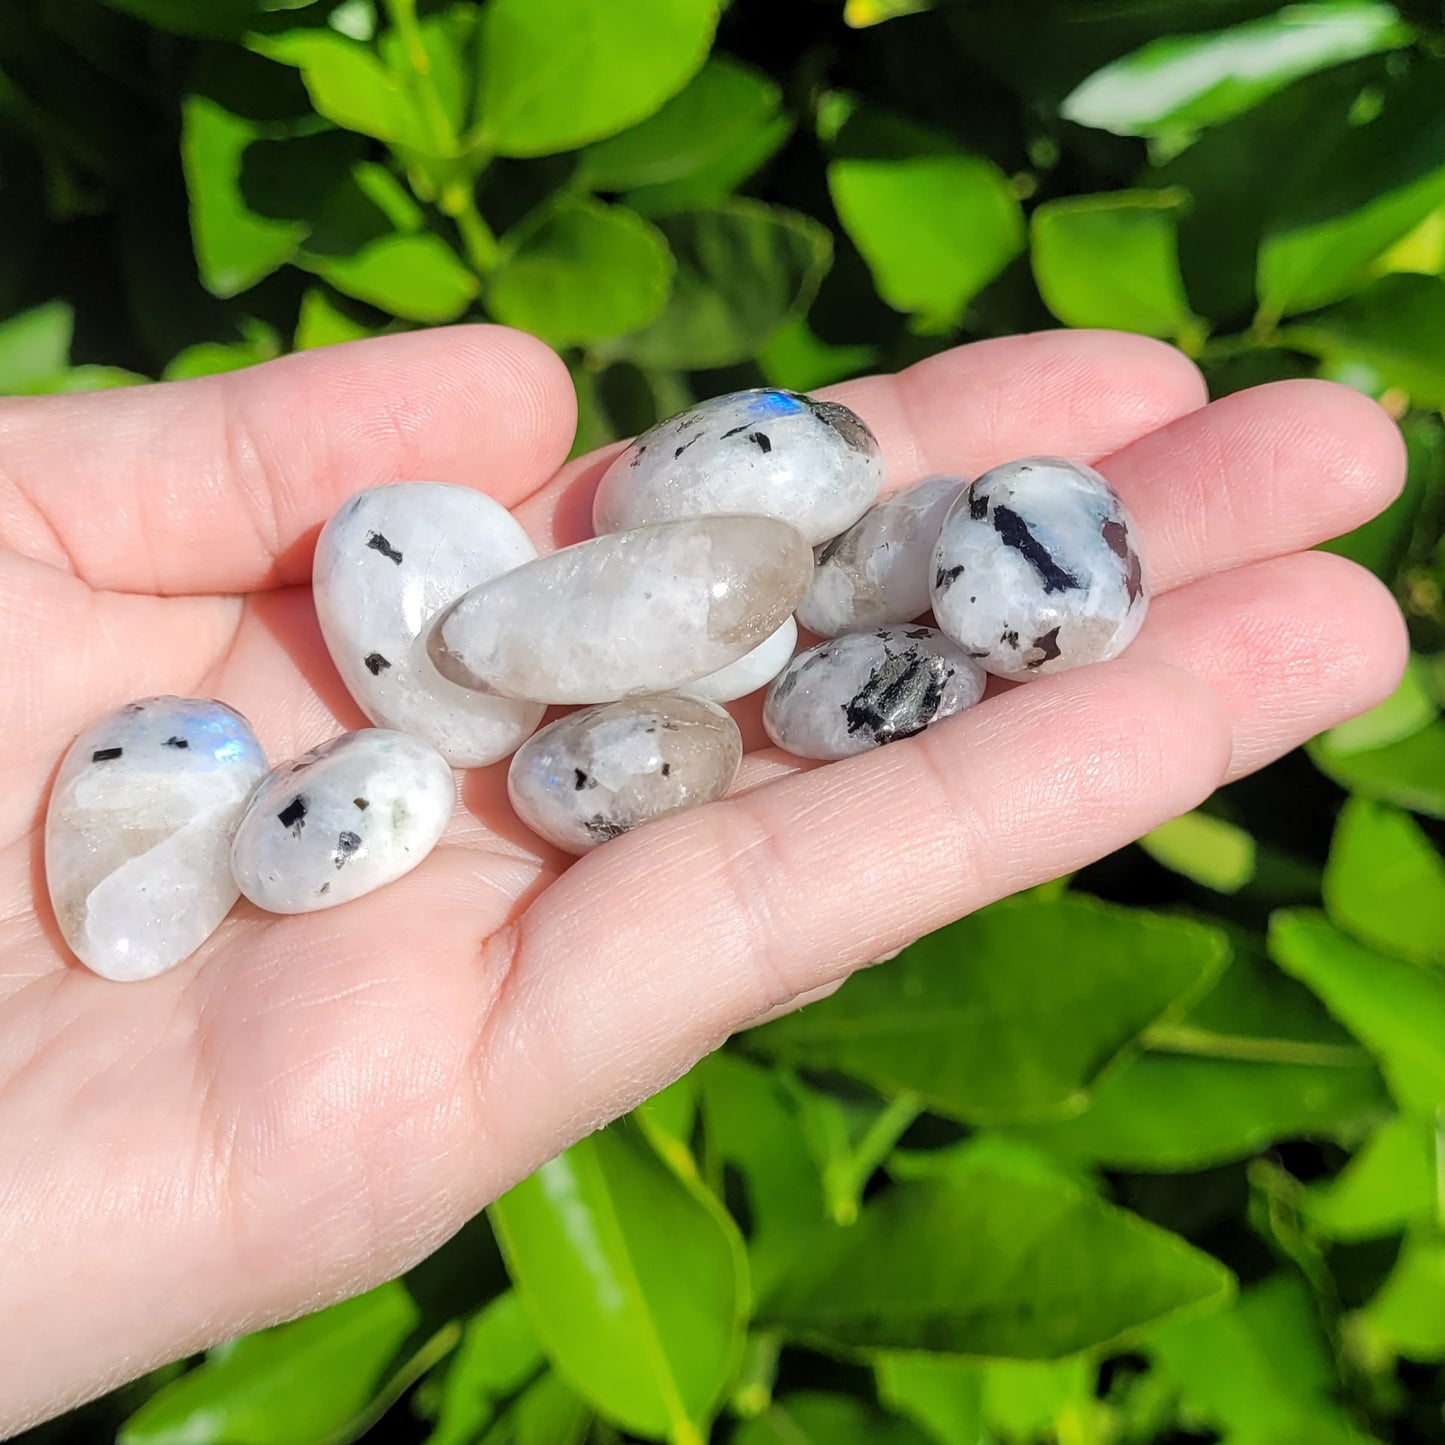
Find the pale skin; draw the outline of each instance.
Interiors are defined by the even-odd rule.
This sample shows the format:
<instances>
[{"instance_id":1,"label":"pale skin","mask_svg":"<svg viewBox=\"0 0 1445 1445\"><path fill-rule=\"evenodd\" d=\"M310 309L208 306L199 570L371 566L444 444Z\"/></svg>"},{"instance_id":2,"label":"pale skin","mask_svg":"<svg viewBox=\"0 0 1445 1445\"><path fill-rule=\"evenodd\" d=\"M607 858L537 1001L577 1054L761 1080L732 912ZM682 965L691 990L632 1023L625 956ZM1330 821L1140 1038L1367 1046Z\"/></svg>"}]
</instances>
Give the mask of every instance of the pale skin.
<instances>
[{"instance_id":1,"label":"pale skin","mask_svg":"<svg viewBox=\"0 0 1445 1445\"><path fill-rule=\"evenodd\" d=\"M856 968L977 907L1097 859L1390 692L1406 656L1403 623L1385 589L1353 564L1306 550L1378 513L1403 484L1404 452L1394 424L1366 397L1324 382L1279 382L1209 404L1193 364L1161 343L1104 333L1059 333L986 342L827 393L859 410L881 439L893 487L941 470L968 474L1030 452L1099 464L1136 514L1157 597L1141 637L1123 659L1006 691L919 737L838 764L807 766L765 745L755 700L736 708L750 751L738 796L614 841L578 863L539 845L507 809L503 766L462 776L457 817L438 852L405 880L337 911L280 919L242 904L198 955L157 981L120 986L89 975L65 950L45 896L40 843L49 782L70 739L105 710L154 693L218 697L246 713L275 761L364 722L340 685L319 638L306 581L317 528L354 489L403 478L477 485L511 506L544 549L585 536L591 491L610 452L565 465L575 407L565 368L536 341L495 327L464 327L349 344L219 378L88 396L0 401L0 622L6 666L0 729L0 1436L196 1348L330 1302L399 1273L546 1157L664 1085L740 1027L834 985Z\"/></svg>"}]
</instances>

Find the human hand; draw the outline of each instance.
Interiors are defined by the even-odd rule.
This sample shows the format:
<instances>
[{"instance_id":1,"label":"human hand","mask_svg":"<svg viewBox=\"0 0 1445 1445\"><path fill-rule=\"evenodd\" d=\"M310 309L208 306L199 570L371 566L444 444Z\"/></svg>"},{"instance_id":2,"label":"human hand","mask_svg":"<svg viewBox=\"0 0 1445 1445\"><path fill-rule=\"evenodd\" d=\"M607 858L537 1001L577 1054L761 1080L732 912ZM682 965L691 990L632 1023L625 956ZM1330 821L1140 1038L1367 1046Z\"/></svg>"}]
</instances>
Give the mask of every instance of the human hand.
<instances>
[{"instance_id":1,"label":"human hand","mask_svg":"<svg viewBox=\"0 0 1445 1445\"><path fill-rule=\"evenodd\" d=\"M737 1028L834 984L855 968L985 903L1098 858L1389 692L1405 660L1403 623L1383 587L1347 561L1301 550L1363 522L1396 495L1405 470L1399 434L1372 401L1326 382L1280 382L1206 405L1198 372L1177 352L1138 337L1069 331L984 342L833 393L865 416L885 448L891 488L939 470L970 474L1024 453L1056 453L1099 464L1135 512L1156 598L1141 637L1120 661L1029 683L893 747L818 768L765 746L756 698L735 707L750 751L734 798L641 829L576 862L539 843L508 810L504 764L461 776L462 805L441 847L406 879L336 911L277 918L243 903L195 957L156 981L121 987L88 974L64 949L46 900L40 844L49 781L73 735L111 707L156 692L218 697L246 713L275 761L364 722L325 655L307 589L315 531L351 491L397 479L476 484L512 506L543 549L581 539L606 454L563 466L575 414L566 370L536 341L479 326L355 343L212 379L101 395L0 402L0 627L7 667L0 836L0 1435L167 1359L367 1287L425 1255L489 1200L562 1147L670 1081Z\"/></svg>"}]
</instances>

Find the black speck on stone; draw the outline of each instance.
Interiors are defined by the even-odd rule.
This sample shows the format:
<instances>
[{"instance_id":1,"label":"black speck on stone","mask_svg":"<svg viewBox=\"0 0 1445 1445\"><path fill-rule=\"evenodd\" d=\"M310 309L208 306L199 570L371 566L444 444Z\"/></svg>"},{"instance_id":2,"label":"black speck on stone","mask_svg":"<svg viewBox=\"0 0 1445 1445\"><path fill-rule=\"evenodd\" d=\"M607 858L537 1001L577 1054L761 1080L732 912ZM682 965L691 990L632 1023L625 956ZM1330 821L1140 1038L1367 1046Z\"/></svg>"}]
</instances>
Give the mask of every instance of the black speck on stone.
<instances>
[{"instance_id":1,"label":"black speck on stone","mask_svg":"<svg viewBox=\"0 0 1445 1445\"><path fill-rule=\"evenodd\" d=\"M876 665L862 689L843 706L849 735L861 734L883 745L921 733L936 717L951 670L944 658L915 647L899 652L886 652L883 660Z\"/></svg>"},{"instance_id":2,"label":"black speck on stone","mask_svg":"<svg viewBox=\"0 0 1445 1445\"><path fill-rule=\"evenodd\" d=\"M392 546L384 535L378 532L370 532L367 537L366 546L371 549L376 551L397 565L401 564L403 560L403 554Z\"/></svg>"},{"instance_id":3,"label":"black speck on stone","mask_svg":"<svg viewBox=\"0 0 1445 1445\"><path fill-rule=\"evenodd\" d=\"M749 427L747 423L728 430L721 434L721 439L728 439L748 431Z\"/></svg>"},{"instance_id":4,"label":"black speck on stone","mask_svg":"<svg viewBox=\"0 0 1445 1445\"><path fill-rule=\"evenodd\" d=\"M646 450L646 443L639 443L633 450L629 463L629 468L636 468L640 463Z\"/></svg>"},{"instance_id":5,"label":"black speck on stone","mask_svg":"<svg viewBox=\"0 0 1445 1445\"><path fill-rule=\"evenodd\" d=\"M701 439L701 433L693 436L675 448L674 455L675 460L681 457L684 452L697 441Z\"/></svg>"},{"instance_id":6,"label":"black speck on stone","mask_svg":"<svg viewBox=\"0 0 1445 1445\"><path fill-rule=\"evenodd\" d=\"M303 796L299 795L277 815L279 822L291 832L292 836L299 839L301 835L307 811L307 805Z\"/></svg>"},{"instance_id":7,"label":"black speck on stone","mask_svg":"<svg viewBox=\"0 0 1445 1445\"><path fill-rule=\"evenodd\" d=\"M764 433L759 431L750 433L748 439L756 445L765 454L769 454L772 449L772 444L770 438Z\"/></svg>"},{"instance_id":8,"label":"black speck on stone","mask_svg":"<svg viewBox=\"0 0 1445 1445\"><path fill-rule=\"evenodd\" d=\"M165 741L165 746L180 750L189 749L189 743L187 739L177 736L171 736Z\"/></svg>"},{"instance_id":9,"label":"black speck on stone","mask_svg":"<svg viewBox=\"0 0 1445 1445\"><path fill-rule=\"evenodd\" d=\"M626 827L605 818L599 814L583 821L582 825L589 837L599 842L604 842L616 837L627 831Z\"/></svg>"},{"instance_id":10,"label":"black speck on stone","mask_svg":"<svg viewBox=\"0 0 1445 1445\"><path fill-rule=\"evenodd\" d=\"M670 776L671 768L670 762L663 762L660 768L661 776L666 777Z\"/></svg>"},{"instance_id":11,"label":"black speck on stone","mask_svg":"<svg viewBox=\"0 0 1445 1445\"><path fill-rule=\"evenodd\" d=\"M595 782L586 771L574 768L574 790L581 791L589 787L596 786Z\"/></svg>"},{"instance_id":12,"label":"black speck on stone","mask_svg":"<svg viewBox=\"0 0 1445 1445\"><path fill-rule=\"evenodd\" d=\"M964 564L958 564L946 569L941 567L936 570L934 582L935 590L943 590L952 586L964 572Z\"/></svg>"},{"instance_id":13,"label":"black speck on stone","mask_svg":"<svg viewBox=\"0 0 1445 1445\"><path fill-rule=\"evenodd\" d=\"M369 807L369 800L363 797L357 797L353 799L354 806L361 811L366 811Z\"/></svg>"},{"instance_id":14,"label":"black speck on stone","mask_svg":"<svg viewBox=\"0 0 1445 1445\"><path fill-rule=\"evenodd\" d=\"M1032 647L1037 655L1029 657L1026 662L1026 666L1036 668L1060 656L1058 642L1059 626L1033 639Z\"/></svg>"},{"instance_id":15,"label":"black speck on stone","mask_svg":"<svg viewBox=\"0 0 1445 1445\"><path fill-rule=\"evenodd\" d=\"M1000 644L1012 647L1017 648L1019 644L1019 633L1015 630L1005 630L1000 637Z\"/></svg>"},{"instance_id":16,"label":"black speck on stone","mask_svg":"<svg viewBox=\"0 0 1445 1445\"><path fill-rule=\"evenodd\" d=\"M123 753L123 747L109 747L95 750L92 754L92 762L95 763L114 760L120 758Z\"/></svg>"},{"instance_id":17,"label":"black speck on stone","mask_svg":"<svg viewBox=\"0 0 1445 1445\"><path fill-rule=\"evenodd\" d=\"M969 498L969 515L972 520L981 520L987 515L988 505L988 498L984 495L970 489Z\"/></svg>"},{"instance_id":18,"label":"black speck on stone","mask_svg":"<svg viewBox=\"0 0 1445 1445\"><path fill-rule=\"evenodd\" d=\"M1101 526L1101 533L1110 550L1119 558L1123 566L1126 590L1131 606L1142 594L1142 562L1130 544L1127 528L1118 520L1106 520Z\"/></svg>"},{"instance_id":19,"label":"black speck on stone","mask_svg":"<svg viewBox=\"0 0 1445 1445\"><path fill-rule=\"evenodd\" d=\"M356 833L349 831L341 831L338 836L336 847L333 853L333 860L335 867L339 870L355 854L362 844L362 839Z\"/></svg>"},{"instance_id":20,"label":"black speck on stone","mask_svg":"<svg viewBox=\"0 0 1445 1445\"><path fill-rule=\"evenodd\" d=\"M373 652L364 659L365 666L375 677L392 666L391 662L378 652Z\"/></svg>"},{"instance_id":21,"label":"black speck on stone","mask_svg":"<svg viewBox=\"0 0 1445 1445\"><path fill-rule=\"evenodd\" d=\"M1035 537L1022 516L1011 508L999 506L994 509L993 526L1005 545L1019 552L1038 574L1043 584L1045 594L1076 590L1081 587L1080 580L1059 564L1040 541Z\"/></svg>"},{"instance_id":22,"label":"black speck on stone","mask_svg":"<svg viewBox=\"0 0 1445 1445\"><path fill-rule=\"evenodd\" d=\"M932 635L931 630L926 627L918 627L906 631L902 634L906 637L913 640L921 640L930 638Z\"/></svg>"},{"instance_id":23,"label":"black speck on stone","mask_svg":"<svg viewBox=\"0 0 1445 1445\"><path fill-rule=\"evenodd\" d=\"M849 408L838 403L804 398L814 415L838 434L851 449L867 453L877 448L876 438L863 420Z\"/></svg>"},{"instance_id":24,"label":"black speck on stone","mask_svg":"<svg viewBox=\"0 0 1445 1445\"><path fill-rule=\"evenodd\" d=\"M320 895L324 895L330 891L332 882L328 881L323 883L318 892Z\"/></svg>"}]
</instances>

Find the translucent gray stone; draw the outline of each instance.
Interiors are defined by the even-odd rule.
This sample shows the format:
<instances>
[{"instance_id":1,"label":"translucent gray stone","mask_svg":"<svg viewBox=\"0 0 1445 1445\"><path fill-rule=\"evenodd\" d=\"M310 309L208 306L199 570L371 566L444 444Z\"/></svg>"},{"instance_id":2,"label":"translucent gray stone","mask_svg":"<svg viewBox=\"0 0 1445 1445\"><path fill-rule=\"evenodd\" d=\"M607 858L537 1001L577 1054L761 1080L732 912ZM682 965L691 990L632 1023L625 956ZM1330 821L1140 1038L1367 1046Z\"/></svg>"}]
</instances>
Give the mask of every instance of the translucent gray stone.
<instances>
[{"instance_id":1,"label":"translucent gray stone","mask_svg":"<svg viewBox=\"0 0 1445 1445\"><path fill-rule=\"evenodd\" d=\"M689 695L720 703L736 700L766 687L787 664L793 655L798 639L798 627L794 618L789 617L773 634L740 659L714 672L687 683L684 689Z\"/></svg>"},{"instance_id":2,"label":"translucent gray stone","mask_svg":"<svg viewBox=\"0 0 1445 1445\"><path fill-rule=\"evenodd\" d=\"M579 855L636 826L721 797L735 780L743 753L739 728L722 708L696 697L664 694L628 699L575 712L546 727L529 739L513 757L508 776L509 793L517 815L534 831L562 849Z\"/></svg>"},{"instance_id":3,"label":"translucent gray stone","mask_svg":"<svg viewBox=\"0 0 1445 1445\"><path fill-rule=\"evenodd\" d=\"M982 697L986 680L982 669L938 630L922 626L852 632L821 643L798 655L769 688L763 715L764 727L775 744L799 756L832 760L854 755L919 733L933 723L970 707Z\"/></svg>"},{"instance_id":4,"label":"translucent gray stone","mask_svg":"<svg viewBox=\"0 0 1445 1445\"><path fill-rule=\"evenodd\" d=\"M934 556L931 596L938 625L991 673L1017 681L1116 657L1137 635L1147 610L1147 584L1131 516L1105 479L1089 467L1053 457L1031 457L995 468L978 478L954 505L944 523Z\"/></svg>"},{"instance_id":5,"label":"translucent gray stone","mask_svg":"<svg viewBox=\"0 0 1445 1445\"><path fill-rule=\"evenodd\" d=\"M430 655L440 671L458 684L506 696L552 703L611 702L633 693L667 691L736 661L777 630L796 607L812 574L812 551L793 527L761 516L716 516L661 524L596 538L541 558L472 590L443 613L429 634Z\"/></svg>"},{"instance_id":6,"label":"translucent gray stone","mask_svg":"<svg viewBox=\"0 0 1445 1445\"><path fill-rule=\"evenodd\" d=\"M929 580L933 553L945 515L967 481L954 475L930 478L877 503L846 531L829 542L819 552L813 580L799 608L797 617L804 627L826 638L857 629L913 621L930 609Z\"/></svg>"},{"instance_id":7,"label":"translucent gray stone","mask_svg":"<svg viewBox=\"0 0 1445 1445\"><path fill-rule=\"evenodd\" d=\"M420 863L435 847L453 813L456 792L453 775L444 758L427 743L390 729L365 729L343 735L273 770L253 795L235 836L230 857L236 881L248 900L269 911L286 914L311 912L351 901L398 879Z\"/></svg>"},{"instance_id":8,"label":"translucent gray stone","mask_svg":"<svg viewBox=\"0 0 1445 1445\"><path fill-rule=\"evenodd\" d=\"M472 588L537 557L536 551L520 524L497 501L474 489L432 482L391 484L362 491L343 504L319 534L313 567L314 600L321 629L338 670L355 700L373 723L414 735L435 746L454 767L479 767L509 755L540 723L544 710L540 704L490 696L460 687L438 673L426 652L424 632L437 612Z\"/></svg>"},{"instance_id":9,"label":"translucent gray stone","mask_svg":"<svg viewBox=\"0 0 1445 1445\"><path fill-rule=\"evenodd\" d=\"M879 446L866 424L845 406L778 389L758 389L712 398L648 430L614 461L601 480L594 503L594 525L599 534L685 517L729 513L767 514L792 524L814 545L835 536L857 520L878 495L884 476Z\"/></svg>"},{"instance_id":10,"label":"translucent gray stone","mask_svg":"<svg viewBox=\"0 0 1445 1445\"><path fill-rule=\"evenodd\" d=\"M102 718L81 734L63 759L50 800L45 831L45 863L50 896L62 934L73 951L94 972L116 981L142 980L163 973L193 953L220 924L238 897L229 862L230 843L250 793L267 769L263 751L244 717L217 701L164 696L133 703Z\"/></svg>"}]
</instances>

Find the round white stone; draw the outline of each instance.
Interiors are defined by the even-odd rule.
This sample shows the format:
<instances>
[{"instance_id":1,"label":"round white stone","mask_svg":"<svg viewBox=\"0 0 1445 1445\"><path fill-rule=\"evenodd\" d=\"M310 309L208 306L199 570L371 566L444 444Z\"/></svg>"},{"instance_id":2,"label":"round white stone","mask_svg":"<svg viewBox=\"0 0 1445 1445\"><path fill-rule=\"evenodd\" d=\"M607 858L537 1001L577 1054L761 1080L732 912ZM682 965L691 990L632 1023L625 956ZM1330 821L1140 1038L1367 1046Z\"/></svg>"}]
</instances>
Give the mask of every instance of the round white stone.
<instances>
[{"instance_id":1,"label":"round white stone","mask_svg":"<svg viewBox=\"0 0 1445 1445\"><path fill-rule=\"evenodd\" d=\"M215 700L155 697L109 713L81 734L65 756L53 788L46 820L45 861L50 896L62 934L79 959L99 975L119 982L155 977L183 961L211 935L237 900L229 859L230 843L252 790L267 769L264 753L243 716Z\"/></svg>"},{"instance_id":2,"label":"round white stone","mask_svg":"<svg viewBox=\"0 0 1445 1445\"><path fill-rule=\"evenodd\" d=\"M982 697L986 679L981 668L940 632L924 625L849 633L821 643L798 655L769 688L763 715L765 729L775 744L799 756L829 760L850 756L917 734L930 725L974 705Z\"/></svg>"},{"instance_id":3,"label":"round white stone","mask_svg":"<svg viewBox=\"0 0 1445 1445\"><path fill-rule=\"evenodd\" d=\"M433 482L407 482L375 487L356 494L340 507L320 533L313 566L314 600L321 629L340 675L367 717L380 726L406 732L433 745L453 767L483 767L509 755L539 724L544 711L540 704L487 695L460 687L438 673L427 653L424 634L434 617L446 606L471 589L537 557L527 533L503 506L475 489Z\"/></svg>"},{"instance_id":4,"label":"round white stone","mask_svg":"<svg viewBox=\"0 0 1445 1445\"><path fill-rule=\"evenodd\" d=\"M739 659L776 631L795 608L812 574L812 551L793 527L763 516L715 516L660 524L592 539L541 558L478 587L445 610L428 637L432 660L443 674L464 687L551 703L611 702L630 694L669 691Z\"/></svg>"},{"instance_id":5,"label":"round white stone","mask_svg":"<svg viewBox=\"0 0 1445 1445\"><path fill-rule=\"evenodd\" d=\"M271 912L290 914L316 911L356 899L394 881L418 865L436 846L453 812L457 790L451 770L436 749L414 737L386 729L367 729L345 734L273 770L257 789L236 832L230 858L237 884L248 899Z\"/></svg>"},{"instance_id":6,"label":"round white stone","mask_svg":"<svg viewBox=\"0 0 1445 1445\"><path fill-rule=\"evenodd\" d=\"M991 673L1018 681L1116 657L1137 635L1147 610L1148 590L1132 517L1106 480L1093 469L1055 457L1032 457L997 467L979 477L955 502L941 530L933 561L932 598L937 624Z\"/></svg>"},{"instance_id":7,"label":"round white stone","mask_svg":"<svg viewBox=\"0 0 1445 1445\"><path fill-rule=\"evenodd\" d=\"M824 542L853 524L877 497L884 477L880 448L867 425L846 406L779 389L756 389L709 399L645 432L611 464L601 481L594 502L594 526L599 535L678 518L728 513L770 515L794 526L813 544Z\"/></svg>"},{"instance_id":8,"label":"round white stone","mask_svg":"<svg viewBox=\"0 0 1445 1445\"><path fill-rule=\"evenodd\" d=\"M798 620L810 631L826 638L862 628L904 623L920 618L931 607L929 584L932 558L943 520L967 480L954 476L933 477L879 501L844 533L827 543L819 552L812 583L798 610Z\"/></svg>"},{"instance_id":9,"label":"round white stone","mask_svg":"<svg viewBox=\"0 0 1445 1445\"><path fill-rule=\"evenodd\" d=\"M687 683L682 690L690 695L718 703L725 703L746 696L767 686L787 664L794 652L799 637L796 619L789 617L773 634L740 659L714 672Z\"/></svg>"}]
</instances>

